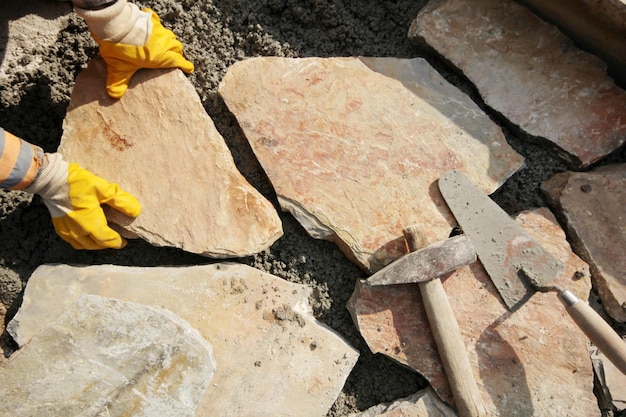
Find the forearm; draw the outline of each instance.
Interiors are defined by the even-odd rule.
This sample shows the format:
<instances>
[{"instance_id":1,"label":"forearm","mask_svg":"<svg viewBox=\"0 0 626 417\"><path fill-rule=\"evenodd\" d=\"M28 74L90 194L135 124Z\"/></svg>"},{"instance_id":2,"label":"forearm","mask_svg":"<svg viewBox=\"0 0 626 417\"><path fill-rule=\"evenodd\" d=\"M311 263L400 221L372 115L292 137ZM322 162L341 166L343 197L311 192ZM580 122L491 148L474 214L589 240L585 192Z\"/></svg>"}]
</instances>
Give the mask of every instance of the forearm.
<instances>
[{"instance_id":1,"label":"forearm","mask_svg":"<svg viewBox=\"0 0 626 417\"><path fill-rule=\"evenodd\" d=\"M16 190L22 190L31 184L36 177L44 161L44 153L42 149L23 140L0 128L0 188Z\"/></svg>"}]
</instances>

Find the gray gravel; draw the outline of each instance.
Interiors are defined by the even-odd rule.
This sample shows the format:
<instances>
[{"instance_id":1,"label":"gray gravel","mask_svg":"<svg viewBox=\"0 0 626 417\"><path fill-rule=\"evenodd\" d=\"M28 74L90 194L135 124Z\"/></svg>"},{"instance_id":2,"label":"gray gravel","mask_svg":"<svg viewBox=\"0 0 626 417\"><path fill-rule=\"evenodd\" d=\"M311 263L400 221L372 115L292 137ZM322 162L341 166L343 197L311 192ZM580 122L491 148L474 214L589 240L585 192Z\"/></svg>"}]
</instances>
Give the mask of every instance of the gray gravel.
<instances>
[{"instance_id":1,"label":"gray gravel","mask_svg":"<svg viewBox=\"0 0 626 417\"><path fill-rule=\"evenodd\" d=\"M531 144L486 108L469 83L446 67L443 61L414 46L406 35L411 22L426 2L422 0L377 1L373 0L155 0L135 3L154 9L161 17L163 24L173 30L185 46L185 54L197 67L190 77L208 113L227 142L242 174L279 209L274 191L256 160L237 123L217 93L217 86L229 66L236 61L255 56L310 57L353 56L425 57L450 81L471 96L502 126L511 145L528 159L525 167L492 196L509 213L547 205L538 185L553 174L569 169L564 163L556 159L539 144ZM285 235L268 250L260 254L237 260L288 280L312 286L317 297L313 302L317 317L336 331L361 352L361 356L329 416L341 416L408 395L427 385L422 377L381 355L372 355L354 326L345 306L357 280L365 274L348 261L333 243L312 239L289 214L281 213ZM35 70L26 70L16 65L12 79L0 78L0 126L52 152L56 150L62 133L62 123L77 73L97 54L97 48L81 19L69 12L69 4L46 0L22 0L24 5L46 13L70 16L54 45L43 48L34 41L22 64L41 59ZM34 269L44 263L107 264L144 266L208 264L214 260L170 248L156 248L142 241L133 241L122 251L107 250L94 252L76 251L55 235L47 210L39 198L16 192L0 191L0 302L9 307L8 319L19 309L23 288ZM604 162L624 162L626 153L622 150ZM7 37L7 21L0 19L0 42ZM0 43L0 59L4 58L4 45ZM10 345L5 334L2 340Z\"/></svg>"}]
</instances>

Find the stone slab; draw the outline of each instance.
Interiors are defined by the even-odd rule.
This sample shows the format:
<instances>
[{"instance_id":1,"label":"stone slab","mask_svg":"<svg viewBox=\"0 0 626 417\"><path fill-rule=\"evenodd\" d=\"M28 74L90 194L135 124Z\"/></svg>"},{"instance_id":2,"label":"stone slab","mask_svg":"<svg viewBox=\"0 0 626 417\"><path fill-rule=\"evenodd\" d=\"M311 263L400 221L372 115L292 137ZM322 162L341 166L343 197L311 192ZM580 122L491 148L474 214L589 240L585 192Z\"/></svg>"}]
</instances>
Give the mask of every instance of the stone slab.
<instances>
[{"instance_id":1,"label":"stone slab","mask_svg":"<svg viewBox=\"0 0 626 417\"><path fill-rule=\"evenodd\" d=\"M626 91L617 87L612 79L606 75L606 65L598 58L577 48L572 41L551 25L541 20L527 8L511 0L478 0L470 2L459 0L439 0L431 2L420 11L409 30L409 37L435 50L460 71L475 85L485 103L533 138L539 138L552 145L560 156L576 166L589 166L623 145L626 140L626 118L623 110L626 106Z\"/></svg>"},{"instance_id":2,"label":"stone slab","mask_svg":"<svg viewBox=\"0 0 626 417\"><path fill-rule=\"evenodd\" d=\"M134 75L127 93L119 100L110 99L105 91L106 66L101 58L95 58L77 78L63 127L64 131L59 150L68 162L75 162L118 185L138 198L144 210L134 221L113 210L107 212L110 220L129 232L157 246L169 246L215 258L247 256L265 250L283 234L281 222L275 209L238 171L226 143L205 111L194 88L180 70L142 70Z\"/></svg>"},{"instance_id":3,"label":"stone slab","mask_svg":"<svg viewBox=\"0 0 626 417\"><path fill-rule=\"evenodd\" d=\"M26 417L57 416L110 416L159 417L163 416L194 417L197 406L215 373L215 362L210 344L184 320L168 311L159 308L84 294L73 302L66 304L61 314L35 335L31 341L0 367L0 415Z\"/></svg>"},{"instance_id":4,"label":"stone slab","mask_svg":"<svg viewBox=\"0 0 626 417\"><path fill-rule=\"evenodd\" d=\"M589 172L568 172L557 174L541 184L541 188L556 212L560 213L560 217L567 230L570 241L577 254L589 264L594 284L606 312L617 321L626 322L626 167L626 163L605 166Z\"/></svg>"},{"instance_id":5,"label":"stone slab","mask_svg":"<svg viewBox=\"0 0 626 417\"><path fill-rule=\"evenodd\" d=\"M358 357L358 353L337 334L314 319L309 302L311 291L310 287L292 283L244 265L233 263L220 263L206 266L141 268L106 265L79 267L64 265L44 265L38 268L28 280L21 309L7 327L19 345L23 346L61 314L64 308L82 294L91 294L168 309L188 322L212 345L217 368L210 385L198 406L196 416L247 417L273 417L281 415L309 417L324 417L338 396Z\"/></svg>"},{"instance_id":6,"label":"stone slab","mask_svg":"<svg viewBox=\"0 0 626 417\"><path fill-rule=\"evenodd\" d=\"M626 37L626 1L620 0L516 0L520 3L525 5L546 20L554 24L583 48L604 60L607 64L609 74L617 80L622 85L626 85Z\"/></svg>"},{"instance_id":7,"label":"stone slab","mask_svg":"<svg viewBox=\"0 0 626 417\"><path fill-rule=\"evenodd\" d=\"M524 305L514 312L508 310L481 264L477 262L462 268L441 280L459 325L480 392L491 416L598 416L599 412L593 392L593 374L588 351L588 340L569 317L555 293L535 293ZM377 287L368 286L364 279L357 284L348 305L354 321L372 352L383 354L423 375L442 399L453 405L453 400L420 297L418 286L411 284ZM586 301L591 288L588 266L570 250L564 233L549 210L544 208L520 214L516 219L536 240L565 265L564 271L554 279L553 284L569 289Z\"/></svg>"},{"instance_id":8,"label":"stone slab","mask_svg":"<svg viewBox=\"0 0 626 417\"><path fill-rule=\"evenodd\" d=\"M412 224L421 224L434 241L446 239L455 222L435 184L442 173L453 168L466 173L481 189L490 194L523 164L523 158L508 145L501 130L471 99L449 83L423 59L369 58L309 58L297 59L268 57L248 59L231 65L218 90L241 126L253 150L275 189L282 208L292 213L313 237L331 240L337 243L348 257L366 271L375 271L407 252L401 230Z\"/></svg>"}]
</instances>

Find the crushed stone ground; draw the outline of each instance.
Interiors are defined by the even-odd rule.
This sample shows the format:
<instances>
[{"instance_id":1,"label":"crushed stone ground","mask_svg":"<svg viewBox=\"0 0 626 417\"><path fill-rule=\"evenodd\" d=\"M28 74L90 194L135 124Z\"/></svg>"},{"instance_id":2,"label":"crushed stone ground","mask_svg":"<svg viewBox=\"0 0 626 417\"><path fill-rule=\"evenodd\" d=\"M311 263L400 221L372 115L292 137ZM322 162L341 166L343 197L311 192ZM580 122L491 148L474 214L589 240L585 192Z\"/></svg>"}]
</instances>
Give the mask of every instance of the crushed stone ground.
<instances>
[{"instance_id":1,"label":"crushed stone ground","mask_svg":"<svg viewBox=\"0 0 626 417\"><path fill-rule=\"evenodd\" d=\"M538 144L528 143L485 107L470 84L463 77L449 71L442 60L417 49L406 36L409 26L426 0L377 1L373 0L156 0L134 3L156 10L165 26L173 30L184 44L185 54L195 65L196 71L189 77L216 126L227 142L239 169L249 182L278 207L275 194L236 122L217 93L217 86L229 66L235 62L253 56L306 57L365 56L410 58L424 57L450 81L468 94L501 125L510 144L527 158L525 166L494 194L494 199L511 214L526 209L547 205L539 189L540 182L569 168ZM0 59L11 63L7 73L0 73L0 126L52 152L56 150L62 134L62 124L76 76L98 52L83 21L72 13L70 5L52 0L24 0L13 16L0 16ZM318 319L335 330L360 352L360 358L328 416L341 416L412 394L427 385L419 375L380 355L372 355L356 329L345 306L359 278L365 274L348 261L334 243L312 239L292 216L281 212L285 235L267 251L238 261L291 281L313 287L312 305ZM11 318L20 306L22 290L32 272L41 264L50 263L150 266L208 264L214 260L170 248L157 248L139 240L133 241L122 251L109 250L94 252L75 251L55 235L47 210L39 198L18 192L0 191L0 303L8 307L7 319ZM57 40L37 40L37 29L25 34L20 46L21 56L10 56L5 49L9 31L7 19L37 11L34 25L60 21L61 27ZM626 157L623 149L603 163L624 162ZM0 342L10 343L4 335Z\"/></svg>"}]
</instances>

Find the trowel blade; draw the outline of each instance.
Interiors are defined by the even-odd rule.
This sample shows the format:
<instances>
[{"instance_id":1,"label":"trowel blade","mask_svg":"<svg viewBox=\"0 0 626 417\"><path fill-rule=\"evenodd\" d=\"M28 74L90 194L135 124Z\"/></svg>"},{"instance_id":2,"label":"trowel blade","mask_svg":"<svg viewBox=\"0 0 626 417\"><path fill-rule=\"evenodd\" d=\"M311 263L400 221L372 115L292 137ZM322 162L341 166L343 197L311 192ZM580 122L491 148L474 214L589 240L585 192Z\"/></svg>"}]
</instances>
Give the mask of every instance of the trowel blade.
<instances>
[{"instance_id":1,"label":"trowel blade","mask_svg":"<svg viewBox=\"0 0 626 417\"><path fill-rule=\"evenodd\" d=\"M465 175L457 171L448 171L439 178L439 189L463 231L471 240L480 261L509 309L514 310L520 307L534 292L547 284L563 270L563 264L540 245L516 222L492 200L469 180Z\"/></svg>"}]
</instances>

